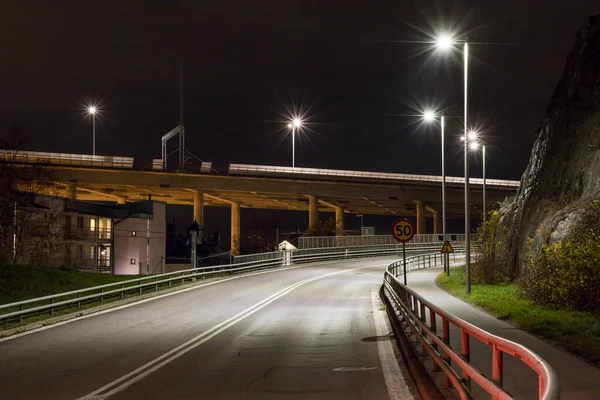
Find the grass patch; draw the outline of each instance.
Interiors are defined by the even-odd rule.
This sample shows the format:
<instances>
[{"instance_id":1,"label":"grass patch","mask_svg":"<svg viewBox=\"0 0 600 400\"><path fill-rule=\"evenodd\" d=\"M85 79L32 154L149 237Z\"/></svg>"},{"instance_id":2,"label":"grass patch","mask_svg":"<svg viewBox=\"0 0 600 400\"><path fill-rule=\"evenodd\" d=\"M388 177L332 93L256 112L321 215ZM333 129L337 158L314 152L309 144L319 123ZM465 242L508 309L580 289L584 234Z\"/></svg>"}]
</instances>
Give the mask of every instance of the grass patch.
<instances>
[{"instance_id":1,"label":"grass patch","mask_svg":"<svg viewBox=\"0 0 600 400\"><path fill-rule=\"evenodd\" d=\"M519 295L519 287L515 284L472 284L470 297L465 294L465 267L453 268L451 275L440 274L435 281L445 291L467 302L477 306L499 319L504 320L516 326L520 329L547 340L586 360L596 366L600 366L600 314L596 313L553 309L536 305Z\"/></svg>"},{"instance_id":2,"label":"grass patch","mask_svg":"<svg viewBox=\"0 0 600 400\"><path fill-rule=\"evenodd\" d=\"M138 276L126 275L115 275L76 271L62 268L53 268L26 266L7 264L0 264L0 304L6 304L38 297L55 294L127 280L134 279Z\"/></svg>"}]
</instances>

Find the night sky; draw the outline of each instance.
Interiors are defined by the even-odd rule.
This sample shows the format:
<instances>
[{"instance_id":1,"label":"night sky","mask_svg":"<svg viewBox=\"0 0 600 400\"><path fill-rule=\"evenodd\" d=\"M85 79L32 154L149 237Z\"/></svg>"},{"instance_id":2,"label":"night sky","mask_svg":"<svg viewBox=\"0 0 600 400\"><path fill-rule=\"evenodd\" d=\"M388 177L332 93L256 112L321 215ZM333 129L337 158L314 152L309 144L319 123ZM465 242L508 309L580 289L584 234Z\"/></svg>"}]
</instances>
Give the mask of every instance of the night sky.
<instances>
[{"instance_id":1,"label":"night sky","mask_svg":"<svg viewBox=\"0 0 600 400\"><path fill-rule=\"evenodd\" d=\"M527 164L535 134L563 68L566 55L573 44L576 31L589 15L600 12L599 0L357 1L239 1L217 2L187 1L83 1L37 1L3 2L0 30L0 78L3 86L0 101L0 131L20 130L30 137L29 150L91 154L91 121L85 118L84 105L93 101L102 111L97 132L97 154L135 157L137 166L144 167L160 155L160 137L179 123L179 66L185 65L185 121L188 149L198 157L224 167L230 162L287 165L291 163L291 141L285 126L286 108L302 109L308 116L308 127L297 144L296 162L298 166L432 174L440 174L438 129L423 126L414 115L425 106L436 105L448 116L462 116L462 64L459 50L447 57L428 50L427 37L446 27L472 43L470 73L470 119L484 134L488 146L487 177L519 179ZM457 136L447 138L447 174L462 175L462 161ZM448 135L459 135L460 118L448 120ZM473 162L473 176L481 173L481 163Z\"/></svg>"}]
</instances>

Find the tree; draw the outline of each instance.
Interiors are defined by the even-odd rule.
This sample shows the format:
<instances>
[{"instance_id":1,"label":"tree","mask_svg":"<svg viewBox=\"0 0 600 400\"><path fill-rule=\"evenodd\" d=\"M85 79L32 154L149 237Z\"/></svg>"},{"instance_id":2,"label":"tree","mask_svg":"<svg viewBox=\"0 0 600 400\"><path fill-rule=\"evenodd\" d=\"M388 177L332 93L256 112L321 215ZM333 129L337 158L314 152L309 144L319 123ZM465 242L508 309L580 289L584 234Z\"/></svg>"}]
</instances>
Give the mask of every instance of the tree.
<instances>
[{"instance_id":1,"label":"tree","mask_svg":"<svg viewBox=\"0 0 600 400\"><path fill-rule=\"evenodd\" d=\"M41 264L46 265L59 265L64 258L65 247L62 237L61 213L64 208L61 199L50 197L54 194L50 183L53 175L49 169L36 165L26 165L18 163L22 157L26 139L21 130L15 128L4 138L0 138L0 261L4 261Z\"/></svg>"}]
</instances>

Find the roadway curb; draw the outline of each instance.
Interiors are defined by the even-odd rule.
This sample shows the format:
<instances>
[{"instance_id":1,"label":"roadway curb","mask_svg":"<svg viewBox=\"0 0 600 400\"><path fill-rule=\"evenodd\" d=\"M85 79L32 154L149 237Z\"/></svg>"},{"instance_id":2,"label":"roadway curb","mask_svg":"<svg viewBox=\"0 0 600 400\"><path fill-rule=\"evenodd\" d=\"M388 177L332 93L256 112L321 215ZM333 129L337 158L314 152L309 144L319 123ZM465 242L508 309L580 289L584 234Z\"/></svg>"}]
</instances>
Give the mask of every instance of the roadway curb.
<instances>
[{"instance_id":1,"label":"roadway curb","mask_svg":"<svg viewBox=\"0 0 600 400\"><path fill-rule=\"evenodd\" d=\"M407 365L409 371L423 400L443 400L444 397L423 364L418 358L409 340L401 326L398 320L392 305L384 294L384 287L382 284L379 295L386 307L386 311L396 339L396 341Z\"/></svg>"}]
</instances>

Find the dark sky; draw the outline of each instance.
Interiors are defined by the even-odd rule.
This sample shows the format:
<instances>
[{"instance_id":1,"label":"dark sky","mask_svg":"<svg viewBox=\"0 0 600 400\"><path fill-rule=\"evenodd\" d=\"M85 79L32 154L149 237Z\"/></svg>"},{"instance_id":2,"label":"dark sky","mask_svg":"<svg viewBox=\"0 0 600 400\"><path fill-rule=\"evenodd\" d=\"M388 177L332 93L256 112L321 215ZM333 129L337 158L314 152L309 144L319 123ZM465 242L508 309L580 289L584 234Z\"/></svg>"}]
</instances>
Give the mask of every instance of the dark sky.
<instances>
[{"instance_id":1,"label":"dark sky","mask_svg":"<svg viewBox=\"0 0 600 400\"><path fill-rule=\"evenodd\" d=\"M104 114L98 128L97 145L99 154L133 156L143 164L160 157L160 137L178 123L179 64L185 65L185 117L189 150L200 158L224 164L228 162L290 164L291 142L285 135L282 113L291 103L312 105L310 130L301 138L297 152L297 164L306 166L439 174L437 130L420 126L414 118L393 114L411 114L418 104L439 104L448 114L461 115L462 81L460 53L448 58L432 57L424 45L393 41L428 40L425 34L446 26L455 28L471 42L493 43L471 46L470 109L474 123L483 124L489 146L488 168L490 177L519 179L527 162L532 140L563 67L566 54L574 42L574 34L588 15L600 12L598 0L360 1L244 1L220 2L186 1L95 1L27 1L4 3L0 30L1 78L0 123L3 131L19 126L33 139L29 148L42 151L91 152L91 125L78 109L87 101L99 101ZM449 138L448 172L461 175L462 156L449 146L457 139ZM460 127L460 119L448 122Z\"/></svg>"},{"instance_id":2,"label":"dark sky","mask_svg":"<svg viewBox=\"0 0 600 400\"><path fill-rule=\"evenodd\" d=\"M133 156L141 167L160 156L160 137L179 122L179 65L185 65L185 120L188 149L200 158L223 166L230 162L286 165L291 163L291 141L281 115L292 103L310 110L309 128L297 143L297 166L440 174L438 130L421 126L412 115L420 105L438 105L448 115L461 115L463 82L460 52L444 59L427 50L426 45L401 41L419 41L443 27L454 28L459 36L477 44L471 45L470 94L470 119L484 130L488 146L488 177L519 179L527 163L535 133L564 66L565 57L574 42L575 32L589 15L600 12L599 0L556 0L388 1L312 0L175 1L3 1L0 31L0 131L21 128L31 139L30 150L91 153L91 123L81 110L86 102L97 101L103 111L97 134L97 153L105 155ZM448 174L462 175L462 158L456 137L447 138ZM476 161L472 174L479 175L481 167ZM460 128L459 118L447 122Z\"/></svg>"}]
</instances>

